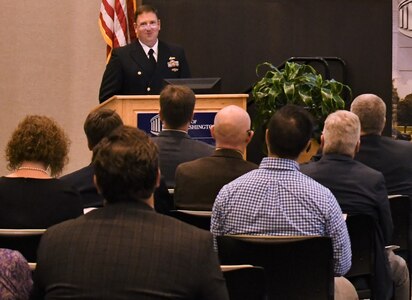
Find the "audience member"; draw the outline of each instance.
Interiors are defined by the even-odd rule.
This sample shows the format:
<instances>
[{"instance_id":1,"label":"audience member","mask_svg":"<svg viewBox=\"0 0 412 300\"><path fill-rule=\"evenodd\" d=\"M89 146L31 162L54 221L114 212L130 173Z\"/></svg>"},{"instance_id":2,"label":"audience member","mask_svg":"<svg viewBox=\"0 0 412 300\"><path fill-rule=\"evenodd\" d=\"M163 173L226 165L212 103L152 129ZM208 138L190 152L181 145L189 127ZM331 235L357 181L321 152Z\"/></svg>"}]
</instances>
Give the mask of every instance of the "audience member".
<instances>
[{"instance_id":1,"label":"audience member","mask_svg":"<svg viewBox=\"0 0 412 300\"><path fill-rule=\"evenodd\" d=\"M321 184L329 188L337 199L343 212L349 215L370 215L376 222L377 227L376 238L375 292L374 299L390 299L393 291L392 287L395 286L395 299L408 299L409 291L409 274L405 261L390 250L385 250L385 245L390 244L393 227L389 203L383 174L353 159L359 148L360 140L360 122L358 116L348 111L338 111L329 115L326 120L321 140L323 152L322 158L318 161L300 166L302 173L308 175Z\"/></svg>"},{"instance_id":2,"label":"audience member","mask_svg":"<svg viewBox=\"0 0 412 300\"><path fill-rule=\"evenodd\" d=\"M159 181L158 156L157 147L145 133L136 128L125 126L116 130L108 137L103 139L95 149L95 180L98 188L106 200L106 205L79 218L49 228L44 235L39 246L37 266L34 276L34 284L33 299L53 298L94 299L104 300L131 299L229 299L217 256L213 249L212 237L209 233L169 217L153 212L153 192Z\"/></svg>"},{"instance_id":3,"label":"audience member","mask_svg":"<svg viewBox=\"0 0 412 300\"><path fill-rule=\"evenodd\" d=\"M350 290L341 291L348 283L346 279L342 277L351 267L351 250L348 232L339 204L331 192L326 188L300 172L296 160L301 152L309 146L313 128L312 119L308 112L299 106L286 105L277 111L270 120L266 132L266 140L269 156L263 159L258 169L249 172L226 185L220 190L213 207L211 223L211 231L215 236L231 234L274 235L318 235L331 237L333 247L334 263L334 270L336 277L335 290L337 294L344 293L334 298L351 299L357 298L356 292L349 283Z\"/></svg>"},{"instance_id":4,"label":"audience member","mask_svg":"<svg viewBox=\"0 0 412 300\"><path fill-rule=\"evenodd\" d=\"M212 155L214 150L212 146L200 141L192 139L188 134L188 129L193 117L193 113L195 104L195 96L192 90L186 86L168 85L163 90L160 95L160 110L159 115L163 124L163 128L159 135L153 138L159 149L160 170L165 179L167 188L175 188L175 173L177 166L181 163L203 157Z\"/></svg>"},{"instance_id":5,"label":"audience member","mask_svg":"<svg viewBox=\"0 0 412 300\"><path fill-rule=\"evenodd\" d=\"M83 213L83 209L80 195L68 185L60 180L52 177L60 174L68 159L69 140L65 133L56 122L49 118L44 116L31 115L24 118L14 131L6 147L6 158L8 162L8 168L13 172L0 178L0 228L45 228L68 219L77 217Z\"/></svg>"},{"instance_id":6,"label":"audience member","mask_svg":"<svg viewBox=\"0 0 412 300\"><path fill-rule=\"evenodd\" d=\"M359 117L361 125L361 139L359 152L355 155L355 159L376 170L381 171L385 179L387 190L389 195L399 194L412 195L412 143L408 141L396 140L391 137L386 137L381 135L385 125L386 119L386 106L383 100L379 97L373 94L362 94L354 99L351 105L351 111Z\"/></svg>"},{"instance_id":7,"label":"audience member","mask_svg":"<svg viewBox=\"0 0 412 300\"><path fill-rule=\"evenodd\" d=\"M5 300L25 300L29 299L30 292L32 287L32 277L30 268L25 258L17 251L12 250L8 249L0 248L0 299Z\"/></svg>"},{"instance_id":8,"label":"audience member","mask_svg":"<svg viewBox=\"0 0 412 300\"><path fill-rule=\"evenodd\" d=\"M107 136L115 129L123 125L123 122L120 116L113 110L104 108L102 109L94 110L89 113L84 123L84 131L86 135L89 150L92 151L95 146L100 142L100 140ZM98 193L93 181L94 171L92 163L74 172L61 177L61 180L67 183L76 189L82 197L84 208L91 207L99 207L103 206L103 197Z\"/></svg>"},{"instance_id":9,"label":"audience member","mask_svg":"<svg viewBox=\"0 0 412 300\"><path fill-rule=\"evenodd\" d=\"M140 5L135 15L134 29L138 40L126 46L114 49L102 79L99 95L100 104L114 95L155 94L159 94L164 84L163 80L166 78L181 78L190 77L190 71L183 48L158 40L158 36L160 29L160 22L157 9L149 5Z\"/></svg>"},{"instance_id":10,"label":"audience member","mask_svg":"<svg viewBox=\"0 0 412 300\"><path fill-rule=\"evenodd\" d=\"M213 156L200 158L196 160L180 164L177 168L176 173L176 184L174 192L175 205L177 209L202 210L211 210L215 199L221 188L226 184L240 176L258 167L256 164L244 160L243 158L248 144L252 138L254 132L250 130L251 121L247 112L238 106L230 105L220 110L215 116L214 123L211 128L211 134L216 142L216 148Z\"/></svg>"}]
</instances>

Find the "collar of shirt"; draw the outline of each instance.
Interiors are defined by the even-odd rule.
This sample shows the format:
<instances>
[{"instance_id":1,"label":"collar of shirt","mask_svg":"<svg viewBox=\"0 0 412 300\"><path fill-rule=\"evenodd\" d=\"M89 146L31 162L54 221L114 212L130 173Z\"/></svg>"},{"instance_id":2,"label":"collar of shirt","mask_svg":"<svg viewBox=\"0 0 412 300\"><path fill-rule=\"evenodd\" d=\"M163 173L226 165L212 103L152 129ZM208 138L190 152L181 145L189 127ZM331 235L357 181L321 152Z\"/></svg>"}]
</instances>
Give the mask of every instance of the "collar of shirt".
<instances>
[{"instance_id":1,"label":"collar of shirt","mask_svg":"<svg viewBox=\"0 0 412 300\"><path fill-rule=\"evenodd\" d=\"M187 134L187 131L175 129L164 129L166 128L162 129L162 131L170 131L181 132Z\"/></svg>"},{"instance_id":2,"label":"collar of shirt","mask_svg":"<svg viewBox=\"0 0 412 300\"><path fill-rule=\"evenodd\" d=\"M236 149L222 148L216 147L215 149L214 156L227 156L239 158L243 158L243 152L240 152L242 151Z\"/></svg>"},{"instance_id":3,"label":"collar of shirt","mask_svg":"<svg viewBox=\"0 0 412 300\"><path fill-rule=\"evenodd\" d=\"M266 169L287 170L292 170L299 171L299 165L295 160L282 158L266 157L262 159L262 160L259 167L261 169Z\"/></svg>"},{"instance_id":4,"label":"collar of shirt","mask_svg":"<svg viewBox=\"0 0 412 300\"><path fill-rule=\"evenodd\" d=\"M150 49L153 49L154 51L153 56L154 56L157 62L158 58L158 39L156 42L153 47L148 47L148 46L144 44L139 40L139 42L141 45L147 57L149 58L149 54L148 53Z\"/></svg>"}]
</instances>

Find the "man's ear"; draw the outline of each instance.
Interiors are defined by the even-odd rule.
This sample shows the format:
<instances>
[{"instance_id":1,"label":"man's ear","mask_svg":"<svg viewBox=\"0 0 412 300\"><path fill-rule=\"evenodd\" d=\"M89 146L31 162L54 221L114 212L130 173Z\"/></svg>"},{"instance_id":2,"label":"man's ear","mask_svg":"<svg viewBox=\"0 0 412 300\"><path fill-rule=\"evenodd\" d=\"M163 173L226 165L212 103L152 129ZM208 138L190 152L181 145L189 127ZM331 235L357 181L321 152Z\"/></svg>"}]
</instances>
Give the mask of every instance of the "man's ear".
<instances>
[{"instance_id":1,"label":"man's ear","mask_svg":"<svg viewBox=\"0 0 412 300\"><path fill-rule=\"evenodd\" d=\"M249 144L252 139L254 135L254 131L252 130L248 130L247 133L248 137L247 135L246 143Z\"/></svg>"},{"instance_id":2,"label":"man's ear","mask_svg":"<svg viewBox=\"0 0 412 300\"><path fill-rule=\"evenodd\" d=\"M312 143L311 140L309 140L306 146L306 150L307 154L311 149L311 147Z\"/></svg>"},{"instance_id":3,"label":"man's ear","mask_svg":"<svg viewBox=\"0 0 412 300\"><path fill-rule=\"evenodd\" d=\"M156 183L155 187L158 188L160 186L161 176L160 168L158 168L157 174Z\"/></svg>"},{"instance_id":4,"label":"man's ear","mask_svg":"<svg viewBox=\"0 0 412 300\"><path fill-rule=\"evenodd\" d=\"M268 133L269 135L268 130L269 129L266 129L265 134L265 140L268 153L269 154L270 154L270 150L269 143L268 141L269 141Z\"/></svg>"},{"instance_id":5,"label":"man's ear","mask_svg":"<svg viewBox=\"0 0 412 300\"><path fill-rule=\"evenodd\" d=\"M355 148L355 154L359 152L360 148L360 144L361 142L362 141L358 140Z\"/></svg>"},{"instance_id":6,"label":"man's ear","mask_svg":"<svg viewBox=\"0 0 412 300\"><path fill-rule=\"evenodd\" d=\"M320 143L321 141L320 146L320 147L322 150L325 142L324 138L325 140L323 133L320 138Z\"/></svg>"},{"instance_id":7,"label":"man's ear","mask_svg":"<svg viewBox=\"0 0 412 300\"><path fill-rule=\"evenodd\" d=\"M213 125L211 125L210 130L211 135L215 140L215 131L214 133L215 129L215 126Z\"/></svg>"},{"instance_id":8,"label":"man's ear","mask_svg":"<svg viewBox=\"0 0 412 300\"><path fill-rule=\"evenodd\" d=\"M101 194L101 191L99 186L97 182L96 175L93 175L93 182L99 194Z\"/></svg>"}]
</instances>

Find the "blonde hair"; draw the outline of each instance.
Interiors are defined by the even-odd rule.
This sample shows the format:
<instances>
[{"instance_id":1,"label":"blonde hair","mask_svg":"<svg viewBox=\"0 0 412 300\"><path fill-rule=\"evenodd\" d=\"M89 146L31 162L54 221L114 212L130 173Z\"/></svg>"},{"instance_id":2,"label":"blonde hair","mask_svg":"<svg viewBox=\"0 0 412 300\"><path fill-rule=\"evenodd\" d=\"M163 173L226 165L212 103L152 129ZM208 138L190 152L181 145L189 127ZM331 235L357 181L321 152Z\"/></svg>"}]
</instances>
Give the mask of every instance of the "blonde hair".
<instances>
[{"instance_id":1,"label":"blonde hair","mask_svg":"<svg viewBox=\"0 0 412 300\"><path fill-rule=\"evenodd\" d=\"M323 133L324 140L323 151L324 154L328 154L332 153L348 155L353 156L355 152L356 146L360 138L360 122L358 116L351 112L343 110L339 110L329 115L325 121Z\"/></svg>"}]
</instances>

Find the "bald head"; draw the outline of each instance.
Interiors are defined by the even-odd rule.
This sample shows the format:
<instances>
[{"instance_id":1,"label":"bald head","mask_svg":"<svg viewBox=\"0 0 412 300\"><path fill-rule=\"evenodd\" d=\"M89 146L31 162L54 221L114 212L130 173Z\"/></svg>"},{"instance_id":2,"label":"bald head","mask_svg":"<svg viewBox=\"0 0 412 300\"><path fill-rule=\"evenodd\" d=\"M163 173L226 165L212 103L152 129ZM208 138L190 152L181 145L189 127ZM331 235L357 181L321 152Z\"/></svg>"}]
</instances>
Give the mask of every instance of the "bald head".
<instances>
[{"instance_id":1,"label":"bald head","mask_svg":"<svg viewBox=\"0 0 412 300\"><path fill-rule=\"evenodd\" d=\"M231 105L223 108L217 113L214 120L214 124L211 128L211 132L216 142L216 148L223 148L236 149L244 152L254 133L250 131L251 121L249 116L245 110L235 105Z\"/></svg>"},{"instance_id":2,"label":"bald head","mask_svg":"<svg viewBox=\"0 0 412 300\"><path fill-rule=\"evenodd\" d=\"M359 117L361 125L361 135L371 134L375 134L380 135L384 128L386 120L386 107L385 103L381 98L376 95L372 94L362 94L354 99L351 105L351 112L355 113Z\"/></svg>"}]
</instances>

